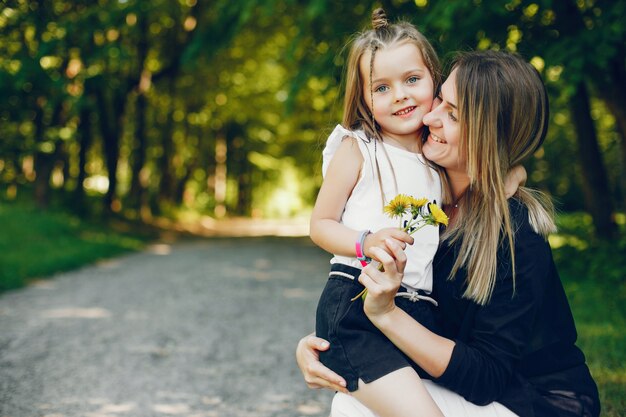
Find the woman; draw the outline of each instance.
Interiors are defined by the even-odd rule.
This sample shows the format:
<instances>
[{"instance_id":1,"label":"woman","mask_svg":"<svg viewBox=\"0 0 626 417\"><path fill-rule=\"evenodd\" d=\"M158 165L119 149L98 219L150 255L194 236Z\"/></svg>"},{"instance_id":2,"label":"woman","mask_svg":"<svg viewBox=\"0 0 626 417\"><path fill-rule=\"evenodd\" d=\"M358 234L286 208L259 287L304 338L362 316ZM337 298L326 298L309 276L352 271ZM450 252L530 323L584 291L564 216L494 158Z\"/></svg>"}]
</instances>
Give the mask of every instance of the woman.
<instances>
[{"instance_id":1,"label":"woman","mask_svg":"<svg viewBox=\"0 0 626 417\"><path fill-rule=\"evenodd\" d=\"M575 346L576 332L570 309L545 236L554 229L550 206L539 194L523 188L510 200L506 199L503 186L505 172L533 154L545 138L548 120L548 107L545 89L535 69L516 55L493 51L461 54L442 88L437 106L423 118L431 131L422 151L428 159L445 169L450 200L443 206L451 220L443 235L434 263L435 272L433 296L438 302L437 318L442 334L432 333L395 306L394 297L399 287L406 258L400 247L392 242L371 251L385 265L385 274L367 266L358 280L369 290L363 309L370 321L433 380L423 382L445 415L504 415L537 416L598 416L600 408L597 389L586 365L583 353ZM317 352L328 348L328 343L311 335L301 340L297 350L298 363L310 387L325 387L345 392L342 378L322 366L316 359ZM350 396L339 393L333 404L333 416L364 416L373 415Z\"/></svg>"}]
</instances>

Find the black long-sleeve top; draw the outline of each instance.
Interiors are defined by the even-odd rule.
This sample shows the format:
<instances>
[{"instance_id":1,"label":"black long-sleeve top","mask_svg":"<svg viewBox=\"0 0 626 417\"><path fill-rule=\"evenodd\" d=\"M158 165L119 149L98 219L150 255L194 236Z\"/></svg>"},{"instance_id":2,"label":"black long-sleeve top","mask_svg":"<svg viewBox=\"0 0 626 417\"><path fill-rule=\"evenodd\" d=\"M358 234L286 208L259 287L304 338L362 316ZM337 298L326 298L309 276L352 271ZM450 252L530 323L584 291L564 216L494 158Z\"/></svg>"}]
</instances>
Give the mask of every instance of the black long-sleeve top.
<instances>
[{"instance_id":1,"label":"black long-sleeve top","mask_svg":"<svg viewBox=\"0 0 626 417\"><path fill-rule=\"evenodd\" d=\"M465 288L466 270L459 271L453 280L447 280L459 250L459 244L452 245L442 242L434 260L434 281L433 294L439 303L438 321L443 335L456 342L448 367L436 382L458 393L471 402L481 405L498 401L520 416L557 416L565 414L545 400L548 392L554 390L586 395L593 401L594 414L600 413L597 388L586 365L583 353L575 344L577 334L569 305L552 257L551 249L545 239L533 231L529 223L527 209L517 200L511 198L509 204L514 228L514 239L516 278L513 284L509 247L504 243L498 253L498 263L496 284L490 301L484 307L462 297Z\"/></svg>"}]
</instances>

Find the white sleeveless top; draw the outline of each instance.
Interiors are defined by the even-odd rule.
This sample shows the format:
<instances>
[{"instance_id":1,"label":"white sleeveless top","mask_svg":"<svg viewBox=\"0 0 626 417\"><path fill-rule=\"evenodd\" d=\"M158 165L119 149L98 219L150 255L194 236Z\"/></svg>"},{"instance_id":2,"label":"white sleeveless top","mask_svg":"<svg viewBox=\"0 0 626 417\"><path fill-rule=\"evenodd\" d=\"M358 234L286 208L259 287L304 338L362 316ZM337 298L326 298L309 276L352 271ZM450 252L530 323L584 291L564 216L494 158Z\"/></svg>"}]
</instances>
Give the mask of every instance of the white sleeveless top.
<instances>
[{"instance_id":1,"label":"white sleeveless top","mask_svg":"<svg viewBox=\"0 0 626 417\"><path fill-rule=\"evenodd\" d=\"M373 232L389 227L400 227L400 220L396 218L392 219L383 212L383 205L374 157L374 140L367 139L363 131L350 131L338 124L329 137L324 150L322 170L324 176L332 158L345 136L355 137L364 160L360 176L347 202L340 222L353 230L369 230ZM441 202L441 183L437 172L428 166L421 154L410 152L378 141L376 155L380 169L385 205L398 194L404 194L419 198L426 198L431 201ZM432 262L439 243L438 227L428 225L413 234L415 241L413 245L407 245L405 252L408 258L402 285L413 290L419 289L430 293L432 289ZM363 268L356 258L334 255L330 263L340 263L359 268ZM397 183L397 191L394 184L393 173L388 161L392 163ZM385 157L385 149L389 157Z\"/></svg>"}]
</instances>

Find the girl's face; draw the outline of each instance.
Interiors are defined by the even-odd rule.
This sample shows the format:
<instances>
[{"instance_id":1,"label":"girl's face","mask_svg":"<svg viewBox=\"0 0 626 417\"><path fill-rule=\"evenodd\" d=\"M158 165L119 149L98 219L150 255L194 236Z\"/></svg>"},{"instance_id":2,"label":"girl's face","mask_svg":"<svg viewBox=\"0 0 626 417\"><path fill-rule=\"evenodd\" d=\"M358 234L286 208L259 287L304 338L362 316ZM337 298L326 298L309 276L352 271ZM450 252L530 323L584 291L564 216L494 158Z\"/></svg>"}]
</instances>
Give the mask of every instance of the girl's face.
<instances>
[{"instance_id":1,"label":"girl's face","mask_svg":"<svg viewBox=\"0 0 626 417\"><path fill-rule=\"evenodd\" d=\"M433 110L425 115L423 121L425 125L429 127L430 133L422 148L422 152L426 158L444 168L455 170L466 170L466 162L464 157L461 157L460 150L460 143L461 139L460 126L458 120L458 112L456 92L456 69L454 69L442 86L440 94L435 101Z\"/></svg>"},{"instance_id":2,"label":"girl's face","mask_svg":"<svg viewBox=\"0 0 626 417\"><path fill-rule=\"evenodd\" d=\"M424 62L421 52L415 44L407 42L401 42L376 51L372 71L372 81L370 85L370 63L371 51L366 52L361 58L360 65L361 76L364 81L363 91L366 102L371 111L372 107L371 98L374 102L374 118L381 128L383 137L417 140L419 132L423 127L422 117L431 109L434 92L433 80L428 68Z\"/></svg>"}]
</instances>

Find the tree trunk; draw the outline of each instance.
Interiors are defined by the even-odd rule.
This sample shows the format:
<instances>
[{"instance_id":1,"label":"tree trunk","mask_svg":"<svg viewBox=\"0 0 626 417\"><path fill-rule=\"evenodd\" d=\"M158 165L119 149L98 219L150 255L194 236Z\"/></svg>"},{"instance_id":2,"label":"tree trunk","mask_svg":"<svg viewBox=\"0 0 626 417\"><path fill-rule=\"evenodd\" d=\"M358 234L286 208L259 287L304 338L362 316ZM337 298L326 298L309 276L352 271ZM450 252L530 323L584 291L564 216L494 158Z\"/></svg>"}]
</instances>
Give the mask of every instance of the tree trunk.
<instances>
[{"instance_id":1,"label":"tree trunk","mask_svg":"<svg viewBox=\"0 0 626 417\"><path fill-rule=\"evenodd\" d=\"M604 100L609 110L614 116L616 120L616 131L620 138L620 145L621 155L620 162L621 172L619 176L619 185L621 196L621 203L622 209L626 209L626 104L613 99L614 98L605 98ZM624 97L621 97L621 101L624 102Z\"/></svg>"},{"instance_id":2,"label":"tree trunk","mask_svg":"<svg viewBox=\"0 0 626 417\"><path fill-rule=\"evenodd\" d=\"M583 175L582 180L582 187L585 198L585 204L592 217L597 236L603 239L608 239L614 236L617 229L613 217L613 207L607 175L598 144L595 126L590 113L589 95L585 82L585 77L590 77L590 65L586 64L580 73L570 75L569 80L576 89L569 104L573 122L576 128L579 158ZM556 18L555 27L563 37L575 37L586 30L583 16L575 0L553 2L553 8Z\"/></svg>"},{"instance_id":3,"label":"tree trunk","mask_svg":"<svg viewBox=\"0 0 626 417\"><path fill-rule=\"evenodd\" d=\"M246 216L251 214L252 210L251 211L252 206L251 201L252 191L250 178L249 167L245 166L243 171L239 173L238 180L238 200L237 204L238 214Z\"/></svg>"},{"instance_id":4,"label":"tree trunk","mask_svg":"<svg viewBox=\"0 0 626 417\"><path fill-rule=\"evenodd\" d=\"M602 239L609 239L615 236L617 229L613 217L613 204L611 200L607 176L598 144L595 127L590 114L589 96L586 86L582 80L577 86L575 93L570 102L570 107L577 134L578 150L583 175L582 184L586 206L592 217L597 236Z\"/></svg>"},{"instance_id":5,"label":"tree trunk","mask_svg":"<svg viewBox=\"0 0 626 417\"><path fill-rule=\"evenodd\" d=\"M191 177L192 174L195 167L193 163L188 167L183 177L178 180L176 186L175 198L174 202L178 205L182 205L184 202L186 187L187 183Z\"/></svg>"},{"instance_id":6,"label":"tree trunk","mask_svg":"<svg viewBox=\"0 0 626 417\"><path fill-rule=\"evenodd\" d=\"M218 132L215 144L215 163L214 186L214 192L215 206L214 213L216 217L220 218L226 216L226 208L227 174L227 141L223 132Z\"/></svg>"},{"instance_id":7,"label":"tree trunk","mask_svg":"<svg viewBox=\"0 0 626 417\"><path fill-rule=\"evenodd\" d=\"M60 150L58 137L53 144L53 149L49 150L43 149L37 149L34 159L34 167L36 174L34 189L35 201L38 207L45 209L49 206L51 189L50 182L52 172ZM45 143L45 130L44 111L43 104L37 107L35 125L36 143L41 144ZM62 110L62 102L55 105L51 119L50 127L55 126L59 127Z\"/></svg>"},{"instance_id":8,"label":"tree trunk","mask_svg":"<svg viewBox=\"0 0 626 417\"><path fill-rule=\"evenodd\" d=\"M140 208L145 202L145 188L141 178L141 172L145 165L147 149L146 124L146 118L147 98L143 92L139 92L137 96L135 111L135 146L133 147L131 163L131 184L129 194L129 203L131 207Z\"/></svg>"},{"instance_id":9,"label":"tree trunk","mask_svg":"<svg viewBox=\"0 0 626 417\"><path fill-rule=\"evenodd\" d=\"M44 209L48 207L49 203L49 183L50 173L52 169L52 164L50 160L50 155L43 153L37 149L34 156L34 169L36 173L34 185L34 196L36 205L40 208ZM34 118L35 130L35 143L41 144L44 140L45 127L44 124L44 111L43 104L38 101Z\"/></svg>"},{"instance_id":10,"label":"tree trunk","mask_svg":"<svg viewBox=\"0 0 626 417\"><path fill-rule=\"evenodd\" d=\"M63 165L61 167L63 183L62 186L66 191L69 191L68 186L71 182L69 180L71 176L70 161L70 157L68 148L66 140L59 143L59 158L57 162L59 162Z\"/></svg>"},{"instance_id":11,"label":"tree trunk","mask_svg":"<svg viewBox=\"0 0 626 417\"><path fill-rule=\"evenodd\" d=\"M177 205L181 205L186 202L184 200L187 183L195 171L198 166L198 148L188 160L182 162L183 165L184 175L176 181L176 186L175 197L174 201ZM192 149L192 145L189 144L189 138L191 130L190 124L186 120L184 127L185 146Z\"/></svg>"},{"instance_id":12,"label":"tree trunk","mask_svg":"<svg viewBox=\"0 0 626 417\"><path fill-rule=\"evenodd\" d=\"M128 201L131 207L137 208L141 210L149 210L146 198L146 190L145 186L142 182L141 173L145 164L147 151L146 120L147 99L146 94L150 85L150 74L146 68L146 59L148 51L147 32L147 17L141 14L138 18L138 23L139 39L137 45L137 52L140 71L137 89L137 97L135 107L135 144L131 156L131 182Z\"/></svg>"},{"instance_id":13,"label":"tree trunk","mask_svg":"<svg viewBox=\"0 0 626 417\"><path fill-rule=\"evenodd\" d=\"M619 52L603 72L592 78L598 92L601 97L616 120L616 129L620 138L621 156L621 172L619 176L622 209L626 209L626 94L626 47L622 47Z\"/></svg>"},{"instance_id":14,"label":"tree trunk","mask_svg":"<svg viewBox=\"0 0 626 417\"><path fill-rule=\"evenodd\" d=\"M104 86L100 85L96 90L96 95L99 112L100 129L102 134L104 149L105 160L108 173L109 186L104 199L104 207L106 212L116 211L113 204L115 199L117 184L117 171L119 156L119 148L120 138L122 134L122 121L124 113L126 100L125 95L118 91L109 91L114 96L110 101L105 93Z\"/></svg>"},{"instance_id":15,"label":"tree trunk","mask_svg":"<svg viewBox=\"0 0 626 417\"><path fill-rule=\"evenodd\" d=\"M231 175L237 177L237 201L234 210L237 215L245 216L251 214L251 197L250 164L248 160L248 150L244 141L240 137L236 137L229 142L228 163L232 168Z\"/></svg>"},{"instance_id":16,"label":"tree trunk","mask_svg":"<svg viewBox=\"0 0 626 417\"><path fill-rule=\"evenodd\" d=\"M174 144L173 140L175 123L173 115L175 111L175 101L174 97L175 91L175 78L168 79L169 87L170 107L168 112L166 124L163 129L162 144L162 153L158 164L161 174L161 178L159 186L159 200L166 202L174 202L176 190L176 186L172 163L172 160L175 154Z\"/></svg>"},{"instance_id":17,"label":"tree trunk","mask_svg":"<svg viewBox=\"0 0 626 417\"><path fill-rule=\"evenodd\" d=\"M89 105L83 105L80 111L80 117L78 126L79 148L79 155L77 183L74 192L74 198L76 210L81 213L86 211L84 182L86 178L87 153L92 141L93 131L92 133L91 116L92 111ZM85 88L87 91L87 83L85 83Z\"/></svg>"}]
</instances>

